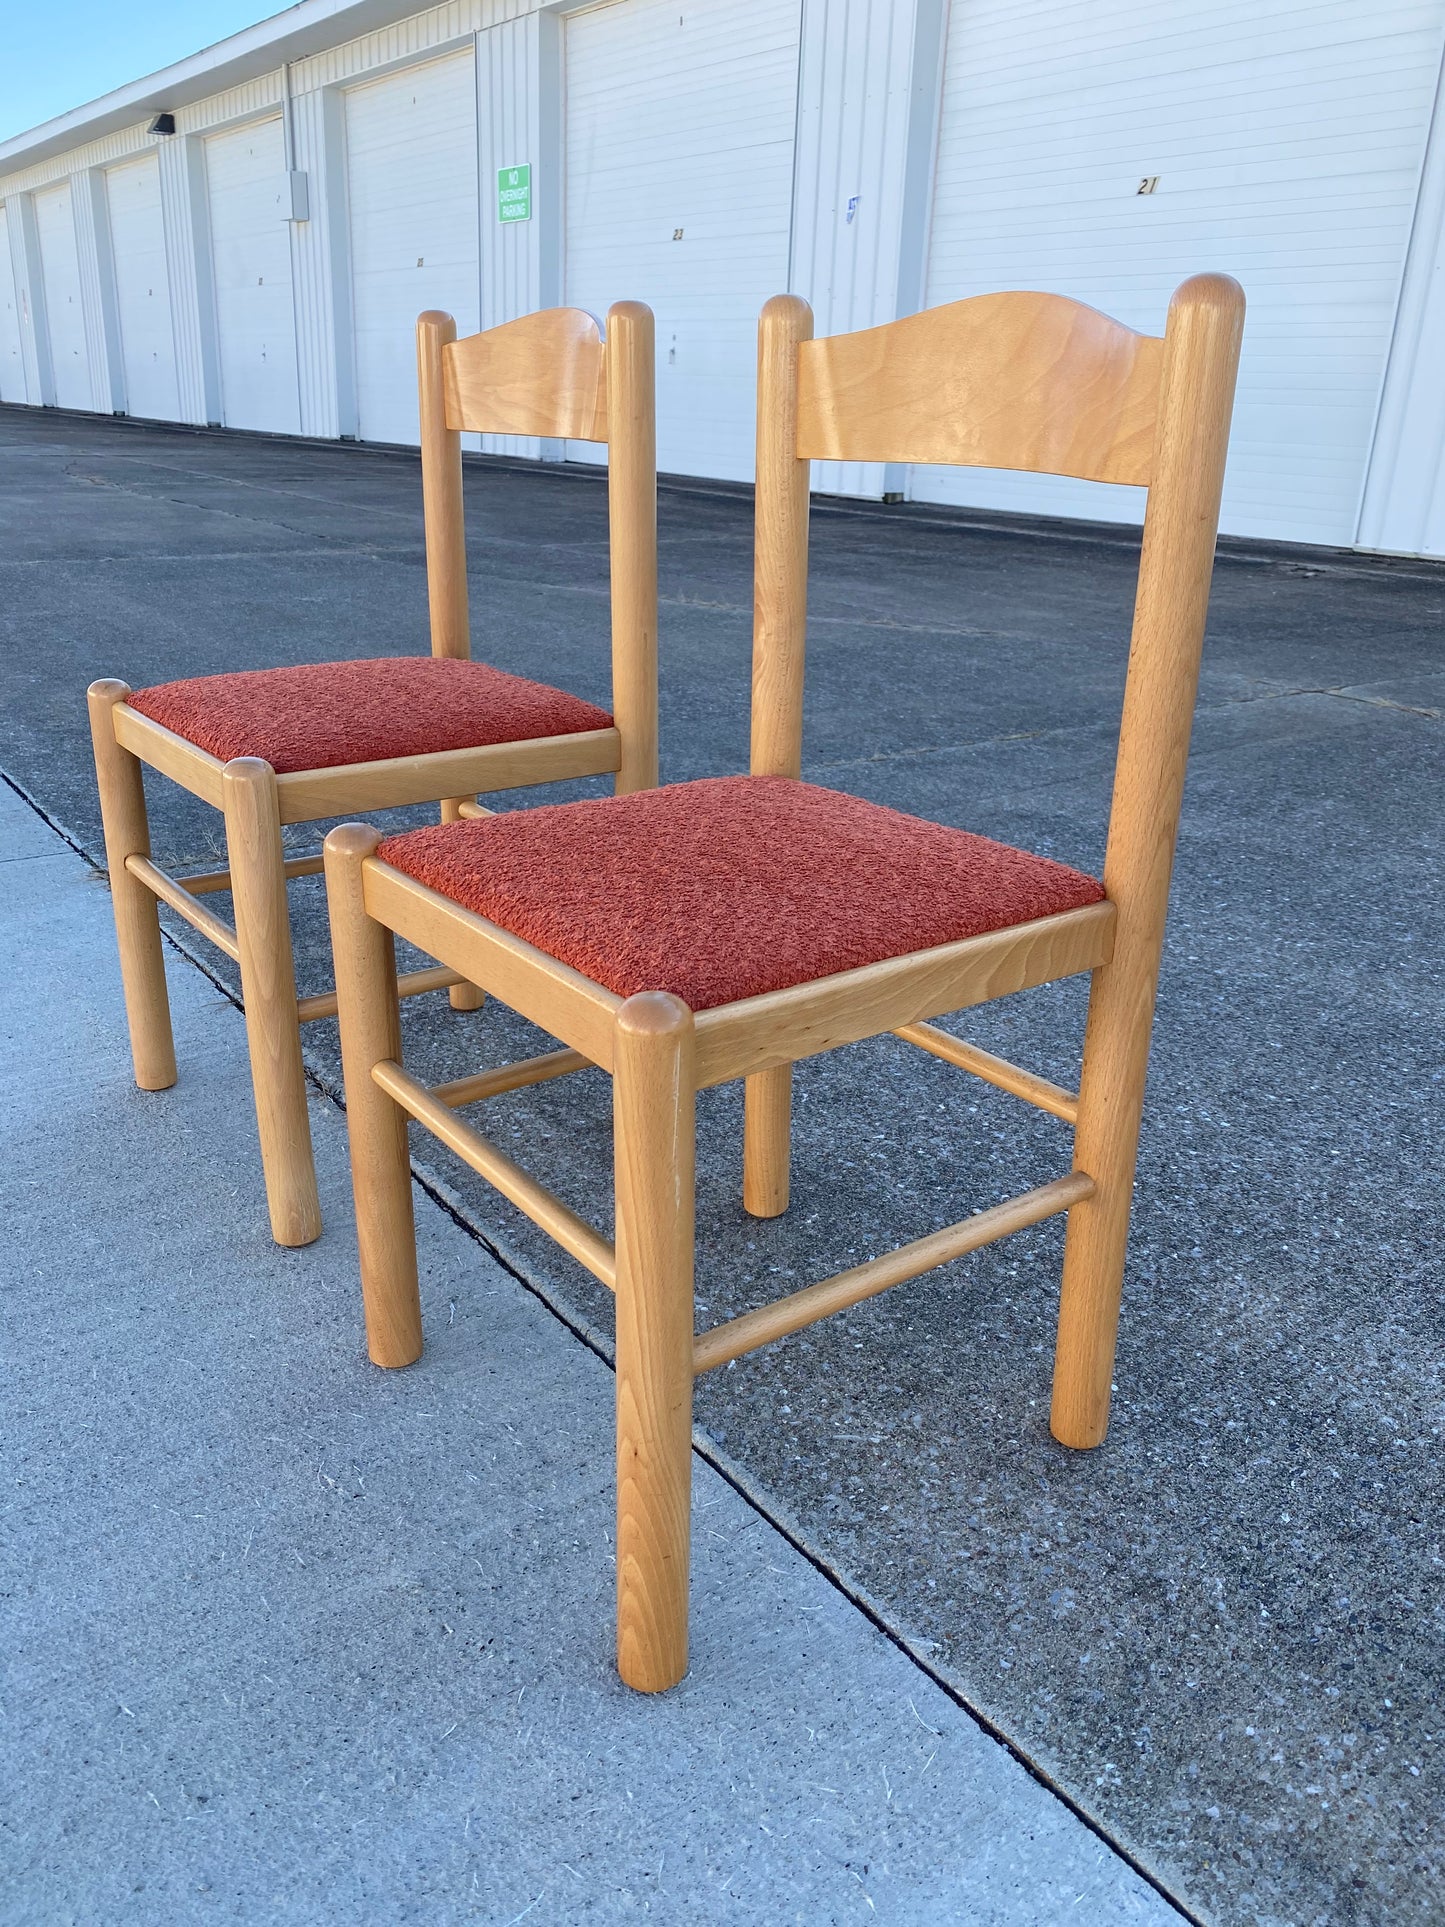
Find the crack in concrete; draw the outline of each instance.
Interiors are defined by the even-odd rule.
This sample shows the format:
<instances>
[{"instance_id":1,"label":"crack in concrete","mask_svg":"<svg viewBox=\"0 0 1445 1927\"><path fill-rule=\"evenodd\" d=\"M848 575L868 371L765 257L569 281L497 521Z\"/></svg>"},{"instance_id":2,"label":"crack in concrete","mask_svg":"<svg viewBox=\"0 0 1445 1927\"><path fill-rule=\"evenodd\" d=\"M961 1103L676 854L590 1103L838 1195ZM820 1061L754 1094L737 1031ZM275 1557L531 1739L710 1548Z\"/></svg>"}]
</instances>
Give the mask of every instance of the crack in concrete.
<instances>
[{"instance_id":1,"label":"crack in concrete","mask_svg":"<svg viewBox=\"0 0 1445 1927\"><path fill-rule=\"evenodd\" d=\"M930 745L911 745L832 762L808 764L811 772L817 774L979 750L1019 742L1087 736L1106 729L1109 735L1116 734L1114 724L1097 720L1034 730L1010 731L967 741ZM1302 686L1271 690L1200 703L1195 710L1196 718L1225 714L1231 709L1308 696L1322 696L1436 721L1445 719L1445 710L1402 703L1393 699L1353 693L1348 687ZM1206 753L1196 742L1191 748L1191 758Z\"/></svg>"}]
</instances>

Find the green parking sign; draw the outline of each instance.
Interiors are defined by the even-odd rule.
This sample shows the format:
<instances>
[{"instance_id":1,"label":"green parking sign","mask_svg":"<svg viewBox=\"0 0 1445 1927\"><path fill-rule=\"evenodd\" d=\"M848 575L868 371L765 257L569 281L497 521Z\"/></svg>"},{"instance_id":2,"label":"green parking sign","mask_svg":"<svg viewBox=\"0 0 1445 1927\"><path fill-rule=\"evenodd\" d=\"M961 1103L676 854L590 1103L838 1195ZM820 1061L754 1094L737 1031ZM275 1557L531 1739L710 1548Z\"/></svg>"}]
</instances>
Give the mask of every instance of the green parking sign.
<instances>
[{"instance_id":1,"label":"green parking sign","mask_svg":"<svg viewBox=\"0 0 1445 1927\"><path fill-rule=\"evenodd\" d=\"M498 220L504 223L531 219L531 164L516 165L498 170Z\"/></svg>"}]
</instances>

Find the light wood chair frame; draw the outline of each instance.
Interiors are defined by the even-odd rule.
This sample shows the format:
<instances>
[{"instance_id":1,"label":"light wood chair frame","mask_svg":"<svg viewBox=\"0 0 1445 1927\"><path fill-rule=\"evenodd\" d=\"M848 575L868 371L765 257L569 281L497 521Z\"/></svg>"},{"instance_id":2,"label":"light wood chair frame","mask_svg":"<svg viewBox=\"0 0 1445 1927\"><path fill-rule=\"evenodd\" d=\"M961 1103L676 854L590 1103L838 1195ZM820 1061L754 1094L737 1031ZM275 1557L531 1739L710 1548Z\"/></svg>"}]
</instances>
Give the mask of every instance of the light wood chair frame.
<instances>
[{"instance_id":1,"label":"light wood chair frame","mask_svg":"<svg viewBox=\"0 0 1445 1927\"><path fill-rule=\"evenodd\" d=\"M1101 903L696 1013L674 995L649 991L624 999L377 858L377 833L362 824L334 829L325 844L369 1355L385 1367L412 1363L422 1348L406 1122L422 1123L616 1294L617 1656L623 1680L640 1690L665 1690L686 1671L692 1386L696 1376L1016 1230L1068 1212L1052 1414L1054 1435L1073 1448L1104 1438L1157 973L1210 582L1243 308L1235 282L1206 274L1177 290L1163 339L1142 336L1077 303L1038 293L980 297L862 333L814 342L806 303L780 296L766 306L760 327L752 772L800 775L810 459L952 462L1051 471L1149 489ZM801 1059L889 1031L1074 1125L1072 1167L1040 1187L703 1333L693 1331L694 1111L697 1090L746 1079L745 1205L758 1216L787 1205L791 1065ZM462 1106L592 1064L614 1078L616 1229L613 1245L456 1114ZM539 1024L563 1049L429 1089L402 1068L393 935L399 935ZM1080 1090L1076 1095L936 1028L931 1018L1084 971L1092 975Z\"/></svg>"},{"instance_id":2,"label":"light wood chair frame","mask_svg":"<svg viewBox=\"0 0 1445 1927\"><path fill-rule=\"evenodd\" d=\"M613 725L605 729L282 774L261 758L241 757L225 763L131 707L125 682L97 680L87 693L135 1079L144 1090L166 1090L178 1077L157 910L163 902L239 965L270 1223L277 1243L300 1247L319 1236L321 1219L308 1117L299 1026L336 1014L336 992L297 995L287 900L288 881L322 871L322 853L286 858L282 826L357 812L440 801L444 821L487 813L477 794L612 772L618 794L653 787L658 781L654 317L645 305L623 301L609 310L605 342L595 319L580 309L549 309L459 341L450 315L426 312L417 321L422 477L432 655L465 660L471 656L460 441L464 430L604 442L608 450ZM184 876L171 876L152 860L142 773L146 765L224 813L228 867ZM401 977L396 994L409 997L448 986L455 1009L479 1009L484 993L455 968L428 968ZM214 914L202 899L220 890L233 893L234 926Z\"/></svg>"}]
</instances>

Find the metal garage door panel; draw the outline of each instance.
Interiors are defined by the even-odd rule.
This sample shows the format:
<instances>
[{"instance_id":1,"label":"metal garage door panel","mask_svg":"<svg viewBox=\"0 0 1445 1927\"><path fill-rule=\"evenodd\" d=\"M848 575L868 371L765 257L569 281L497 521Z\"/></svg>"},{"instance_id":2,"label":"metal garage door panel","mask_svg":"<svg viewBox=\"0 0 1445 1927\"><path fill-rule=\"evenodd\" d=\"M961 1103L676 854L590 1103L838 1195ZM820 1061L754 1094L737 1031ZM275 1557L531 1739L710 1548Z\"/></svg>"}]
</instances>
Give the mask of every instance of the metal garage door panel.
<instances>
[{"instance_id":1,"label":"metal garage door panel","mask_svg":"<svg viewBox=\"0 0 1445 1927\"><path fill-rule=\"evenodd\" d=\"M207 138L205 148L221 386L222 419L227 425L276 432L300 432L299 402L283 135L279 117Z\"/></svg>"},{"instance_id":2,"label":"metal garage door panel","mask_svg":"<svg viewBox=\"0 0 1445 1927\"><path fill-rule=\"evenodd\" d=\"M180 415L162 209L159 164L155 155L147 155L134 162L108 170L105 176L127 413L153 419L176 419Z\"/></svg>"},{"instance_id":3,"label":"metal garage door panel","mask_svg":"<svg viewBox=\"0 0 1445 1927\"><path fill-rule=\"evenodd\" d=\"M754 474L754 398L757 314L765 298L787 288L800 24L800 0L622 0L566 21L566 299L601 315L619 297L648 301L657 315L658 457L662 470L746 480ZM570 452L596 459L581 443Z\"/></svg>"},{"instance_id":4,"label":"metal garage door panel","mask_svg":"<svg viewBox=\"0 0 1445 1927\"><path fill-rule=\"evenodd\" d=\"M1272 12L1250 0L1117 0L1105 10L1081 0L972 0L951 10L931 233L928 302L1020 286L1071 293L1144 330L1159 332L1169 292L1200 268L1230 271L1242 281L1250 302L1222 525L1236 533L1327 543L1351 543L1439 60L1439 9L1400 0L1318 0ZM1055 478L916 469L915 498L1055 514L1137 518L1143 492L1097 489ZM1137 193L1148 176L1159 177L1154 194Z\"/></svg>"},{"instance_id":5,"label":"metal garage door panel","mask_svg":"<svg viewBox=\"0 0 1445 1927\"><path fill-rule=\"evenodd\" d=\"M15 284L9 234L7 209L0 205L0 401L25 402L27 396L23 357L19 304Z\"/></svg>"},{"instance_id":6,"label":"metal garage door panel","mask_svg":"<svg viewBox=\"0 0 1445 1927\"><path fill-rule=\"evenodd\" d=\"M359 436L366 440L416 444L419 438L414 335L416 316L428 307L453 313L462 335L479 328L478 162L474 60L470 52L401 71L346 93L347 165Z\"/></svg>"},{"instance_id":7,"label":"metal garage door panel","mask_svg":"<svg viewBox=\"0 0 1445 1927\"><path fill-rule=\"evenodd\" d=\"M92 400L71 189L67 182L34 195L34 211L40 247L47 328L50 349L55 404L64 408L91 409Z\"/></svg>"}]
</instances>

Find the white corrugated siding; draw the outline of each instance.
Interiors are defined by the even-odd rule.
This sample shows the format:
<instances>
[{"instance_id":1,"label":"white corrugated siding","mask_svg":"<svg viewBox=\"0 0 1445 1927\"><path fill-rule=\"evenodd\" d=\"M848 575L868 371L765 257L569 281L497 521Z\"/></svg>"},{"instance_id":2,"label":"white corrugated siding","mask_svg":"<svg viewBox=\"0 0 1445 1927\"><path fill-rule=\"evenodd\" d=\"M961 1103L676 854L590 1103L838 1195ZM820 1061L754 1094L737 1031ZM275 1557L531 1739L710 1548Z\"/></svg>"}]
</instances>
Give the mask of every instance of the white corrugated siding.
<instances>
[{"instance_id":1,"label":"white corrugated siding","mask_svg":"<svg viewBox=\"0 0 1445 1927\"><path fill-rule=\"evenodd\" d=\"M929 304L1013 286L1069 292L1148 332L1161 332L1169 290L1196 269L1225 269L1242 280L1250 305L1223 523L1232 532L1328 543L1351 542L1427 129L1445 8L1399 0L1317 0L1314 4L1262 9L1255 0L1111 0L955 0L948 37L928 283ZM1051 478L918 469L912 491L921 499L1063 514L1137 517L1142 496ZM1141 178L1158 175L1157 193L1137 195Z\"/></svg>"},{"instance_id":2,"label":"white corrugated siding","mask_svg":"<svg viewBox=\"0 0 1445 1927\"><path fill-rule=\"evenodd\" d=\"M484 329L558 303L560 299L560 252L558 245L560 134L557 126L560 22L533 13L494 25L477 37L481 192L481 325ZM527 222L499 222L494 187L499 171L523 160L533 166L533 218ZM523 459L558 458L561 444L536 438L489 435L480 439L484 451Z\"/></svg>"},{"instance_id":3,"label":"white corrugated siding","mask_svg":"<svg viewBox=\"0 0 1445 1927\"><path fill-rule=\"evenodd\" d=\"M107 170L105 178L126 413L154 419L175 419L180 413L158 158L152 154Z\"/></svg>"},{"instance_id":4,"label":"white corrugated siding","mask_svg":"<svg viewBox=\"0 0 1445 1927\"><path fill-rule=\"evenodd\" d=\"M46 324L54 404L65 408L90 409L92 397L71 184L67 181L34 195L35 218L40 250Z\"/></svg>"},{"instance_id":5,"label":"white corrugated siding","mask_svg":"<svg viewBox=\"0 0 1445 1927\"><path fill-rule=\"evenodd\" d=\"M294 167L307 175L310 219L292 225L291 238L301 433L323 439L355 434L354 390L349 343L338 338L338 330L348 326L346 249L332 246L333 231L345 235L344 104L332 91L296 94L291 105Z\"/></svg>"},{"instance_id":6,"label":"white corrugated siding","mask_svg":"<svg viewBox=\"0 0 1445 1927\"><path fill-rule=\"evenodd\" d=\"M475 332L479 324L478 177L474 56L468 52L409 68L347 92L345 117L358 433L365 440L417 443L419 431L414 333L417 314L433 307L454 314L461 335Z\"/></svg>"},{"instance_id":7,"label":"white corrugated siding","mask_svg":"<svg viewBox=\"0 0 1445 1927\"><path fill-rule=\"evenodd\" d=\"M0 401L23 402L27 399L24 365L19 302L13 271L7 208L0 206Z\"/></svg>"},{"instance_id":8,"label":"white corrugated siding","mask_svg":"<svg viewBox=\"0 0 1445 1927\"><path fill-rule=\"evenodd\" d=\"M812 303L818 335L849 332L885 323L919 305L945 0L809 0L804 13L799 91L791 288ZM876 497L902 483L880 463L817 463L812 487L823 492Z\"/></svg>"},{"instance_id":9,"label":"white corrugated siding","mask_svg":"<svg viewBox=\"0 0 1445 1927\"><path fill-rule=\"evenodd\" d=\"M664 471L751 480L754 466L755 341L758 311L766 297L787 287L800 19L800 0L621 0L566 20L565 300L601 314L618 298L638 298L652 306L657 317L658 461Z\"/></svg>"},{"instance_id":10,"label":"white corrugated siding","mask_svg":"<svg viewBox=\"0 0 1445 1927\"><path fill-rule=\"evenodd\" d=\"M229 426L293 433L300 427L295 337L283 137L279 117L208 137L204 145L213 269L222 420Z\"/></svg>"}]
</instances>

